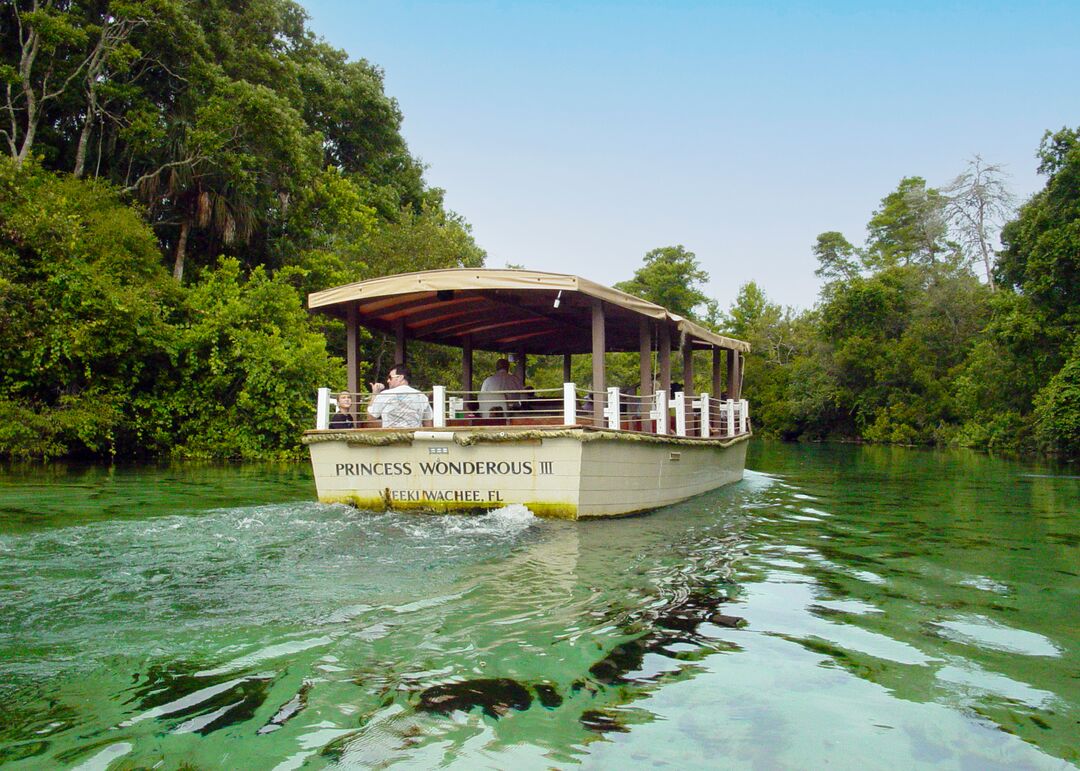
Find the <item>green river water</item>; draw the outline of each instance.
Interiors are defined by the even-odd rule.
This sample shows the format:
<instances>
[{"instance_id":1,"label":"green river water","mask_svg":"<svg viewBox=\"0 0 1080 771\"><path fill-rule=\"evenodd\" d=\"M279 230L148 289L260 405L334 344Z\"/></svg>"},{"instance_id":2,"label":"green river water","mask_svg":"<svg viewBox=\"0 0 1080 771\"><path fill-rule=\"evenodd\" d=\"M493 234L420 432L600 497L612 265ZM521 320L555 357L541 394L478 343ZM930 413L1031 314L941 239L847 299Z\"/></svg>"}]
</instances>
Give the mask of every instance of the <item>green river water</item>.
<instances>
[{"instance_id":1,"label":"green river water","mask_svg":"<svg viewBox=\"0 0 1080 771\"><path fill-rule=\"evenodd\" d=\"M975 454L848 446L793 446L754 440L743 482L647 516L583 523L537 520L519 506L476 517L373 513L317 503L307 466L9 467L0 471L0 764L14 768L161 769L424 768L808 768L1063 769L1080 765L1080 478L1076 470L999 460Z\"/></svg>"}]
</instances>

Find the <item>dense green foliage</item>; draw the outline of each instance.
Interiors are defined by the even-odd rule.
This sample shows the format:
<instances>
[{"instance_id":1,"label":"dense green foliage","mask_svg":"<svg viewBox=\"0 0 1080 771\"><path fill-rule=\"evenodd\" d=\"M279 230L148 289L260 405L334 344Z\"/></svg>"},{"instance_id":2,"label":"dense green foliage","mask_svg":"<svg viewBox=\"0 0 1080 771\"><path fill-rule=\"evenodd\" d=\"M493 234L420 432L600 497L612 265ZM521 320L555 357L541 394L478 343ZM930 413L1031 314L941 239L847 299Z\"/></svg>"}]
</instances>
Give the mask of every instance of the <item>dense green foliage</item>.
<instances>
[{"instance_id":1,"label":"dense green foliage","mask_svg":"<svg viewBox=\"0 0 1080 771\"><path fill-rule=\"evenodd\" d=\"M443 207L442 190L428 188L400 133L401 113L384 91L381 71L366 61L352 61L307 31L303 9L291 0L261 0L240 4L208 0L16 0L0 7L0 134L9 158L0 161L0 343L0 456L172 454L195 457L273 457L296 453L298 433L310 424L315 387L344 383L342 362L326 352L344 350L341 325L303 311L306 292L392 272L484 263L463 219ZM362 354L376 372L391 365L383 341L365 337ZM446 356L420 349L412 353L434 365Z\"/></svg>"},{"instance_id":2,"label":"dense green foliage","mask_svg":"<svg viewBox=\"0 0 1080 771\"><path fill-rule=\"evenodd\" d=\"M285 270L270 278L261 266L244 275L237 260L225 257L216 269L205 269L190 288L179 288L164 269L156 240L137 211L123 204L107 186L43 172L28 163L19 171L8 161L0 161L0 332L6 366L0 372L0 453L16 456L165 453L202 457L265 457L291 453L301 426L309 423L314 389L340 375L340 363L327 355L324 337L313 329Z\"/></svg>"},{"instance_id":3,"label":"dense green foliage","mask_svg":"<svg viewBox=\"0 0 1080 771\"><path fill-rule=\"evenodd\" d=\"M156 241L136 211L120 203L105 186L51 175L29 168L17 171L9 161L0 161L0 354L5 362L0 375L0 453L20 455L54 455L81 449L95 453L119 451L135 442L130 433L138 394L153 389L159 366L168 361L168 324L179 295L162 267Z\"/></svg>"},{"instance_id":4,"label":"dense green foliage","mask_svg":"<svg viewBox=\"0 0 1080 771\"><path fill-rule=\"evenodd\" d=\"M753 343L746 374L746 393L756 406L756 425L762 430L789 438L859 440L908 444L953 444L1009 451L1043 451L1070 458L1080 458L1080 136L1069 129L1045 136L1039 155L1047 186L1023 205L1004 229L993 282L980 283L972 271L987 240L985 232L968 230L951 240L949 218L983 227L986 212L1000 208L1003 197L979 200L979 194L1003 189L981 163L960 182L977 179L979 186L954 184L952 197L927 187L921 177L904 178L868 221L868 242L859 248L837 231L823 232L812 247L825 283L817 307L798 316L769 303L756 285L747 284L723 322L728 331ZM961 206L977 207L969 217L954 216ZM959 242L970 244L974 253L965 253Z\"/></svg>"}]
</instances>

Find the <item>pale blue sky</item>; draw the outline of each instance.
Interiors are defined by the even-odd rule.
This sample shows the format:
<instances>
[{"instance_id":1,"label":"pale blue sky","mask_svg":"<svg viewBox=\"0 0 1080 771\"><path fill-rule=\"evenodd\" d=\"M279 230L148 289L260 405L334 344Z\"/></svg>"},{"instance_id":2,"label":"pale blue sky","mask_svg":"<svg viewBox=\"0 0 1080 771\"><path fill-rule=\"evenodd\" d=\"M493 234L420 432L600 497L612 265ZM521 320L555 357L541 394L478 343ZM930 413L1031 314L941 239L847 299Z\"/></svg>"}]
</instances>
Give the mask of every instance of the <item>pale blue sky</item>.
<instances>
[{"instance_id":1,"label":"pale blue sky","mask_svg":"<svg viewBox=\"0 0 1080 771\"><path fill-rule=\"evenodd\" d=\"M630 277L650 248L679 244L694 252L712 278L709 291L727 309L741 284L754 279L774 302L806 308L814 304L819 286L811 247L818 233L837 229L859 244L875 206L906 176L924 176L932 186L946 184L975 153L1010 170L1012 190L1023 200L1042 186L1033 157L1044 130L1080 126L1080 1L1059 2L462 2L303 0L315 32L354 58L365 58L384 69L387 93L400 101L409 149L426 164L429 184L447 189L447 205L467 219L492 268L515 262L532 269L576 273L608 285Z\"/></svg>"}]
</instances>

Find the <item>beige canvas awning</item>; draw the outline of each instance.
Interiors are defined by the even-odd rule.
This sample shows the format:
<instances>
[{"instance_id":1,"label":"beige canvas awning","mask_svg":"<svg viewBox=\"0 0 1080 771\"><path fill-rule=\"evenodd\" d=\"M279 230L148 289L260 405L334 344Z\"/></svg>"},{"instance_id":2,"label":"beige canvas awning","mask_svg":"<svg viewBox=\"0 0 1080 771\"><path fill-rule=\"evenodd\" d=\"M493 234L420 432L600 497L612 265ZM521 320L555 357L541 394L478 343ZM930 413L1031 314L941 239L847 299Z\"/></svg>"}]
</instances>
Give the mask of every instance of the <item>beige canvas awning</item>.
<instances>
[{"instance_id":1,"label":"beige canvas awning","mask_svg":"<svg viewBox=\"0 0 1080 771\"><path fill-rule=\"evenodd\" d=\"M653 319L656 332L666 331L676 349L685 339L693 348L722 348L746 353L751 349L748 343L716 334L662 307L620 291L571 275L512 269L467 269L461 268L392 275L333 288L308 295L309 309L346 318L350 304L356 308L359 325L392 333L404 328L406 338L460 347L468 337L474 350L517 351L532 354L571 354L592 352L591 311L594 300L603 301L607 351L639 351L640 318Z\"/></svg>"}]
</instances>

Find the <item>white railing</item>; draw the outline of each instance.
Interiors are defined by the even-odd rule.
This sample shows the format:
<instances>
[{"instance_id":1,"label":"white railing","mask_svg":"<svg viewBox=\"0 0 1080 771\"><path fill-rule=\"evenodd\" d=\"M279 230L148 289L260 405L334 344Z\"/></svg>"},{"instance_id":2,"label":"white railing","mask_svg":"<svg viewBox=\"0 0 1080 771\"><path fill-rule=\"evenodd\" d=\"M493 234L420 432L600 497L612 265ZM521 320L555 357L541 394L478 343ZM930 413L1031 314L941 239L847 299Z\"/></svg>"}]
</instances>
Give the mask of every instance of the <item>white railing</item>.
<instances>
[{"instance_id":1,"label":"white railing","mask_svg":"<svg viewBox=\"0 0 1080 771\"><path fill-rule=\"evenodd\" d=\"M571 383L563 383L563 425L575 425L578 421L578 387Z\"/></svg>"},{"instance_id":2,"label":"white railing","mask_svg":"<svg viewBox=\"0 0 1080 771\"><path fill-rule=\"evenodd\" d=\"M496 425L502 422L515 422L572 423L576 420L577 408L577 393L573 383L560 388L548 389L528 389L511 391L443 391L443 396L447 401L447 420L450 425L455 421L486 421ZM568 418L567 405L568 401L572 408Z\"/></svg>"},{"instance_id":3,"label":"white railing","mask_svg":"<svg viewBox=\"0 0 1080 771\"><path fill-rule=\"evenodd\" d=\"M593 403L602 395L565 382L561 388L500 392L450 391L444 386L436 386L425 394L431 402L434 428L495 425L537 425L590 426L682 437L733 437L750 431L749 406L746 400L717 399L704 392L693 399L682 392L676 392L669 401L666 391L642 397L611 386L602 394L604 405L599 423L594 418ZM316 430L379 427L379 422L368 415L367 408L373 398L371 394L334 392L327 388L319 388L317 400ZM339 399L346 395L351 398L351 405L342 412L348 419L331 420L339 410Z\"/></svg>"},{"instance_id":4,"label":"white railing","mask_svg":"<svg viewBox=\"0 0 1080 771\"><path fill-rule=\"evenodd\" d=\"M324 430L328 428L331 404L331 393L330 388L318 388L317 397L316 430ZM336 399L334 405L336 409Z\"/></svg>"},{"instance_id":5,"label":"white railing","mask_svg":"<svg viewBox=\"0 0 1080 771\"><path fill-rule=\"evenodd\" d=\"M446 412L447 402L447 392L445 386L437 385L433 387L432 399L433 419L433 426L437 428L443 428L446 426L447 416Z\"/></svg>"}]
</instances>

